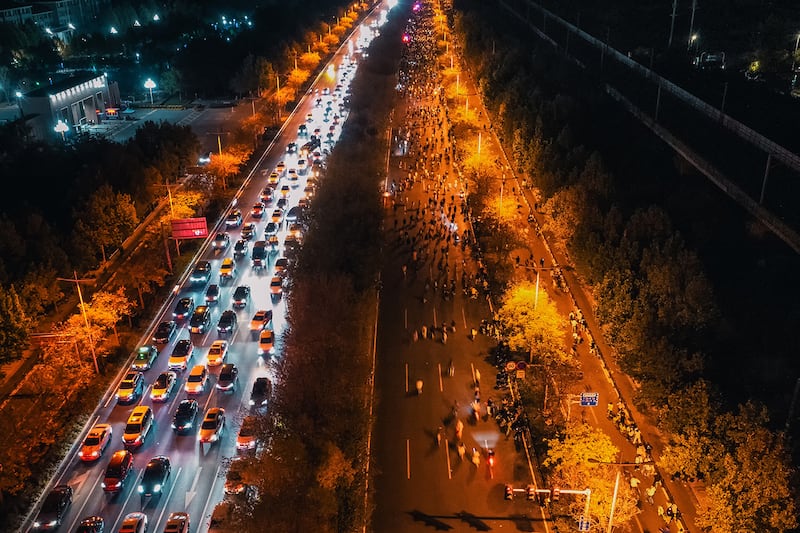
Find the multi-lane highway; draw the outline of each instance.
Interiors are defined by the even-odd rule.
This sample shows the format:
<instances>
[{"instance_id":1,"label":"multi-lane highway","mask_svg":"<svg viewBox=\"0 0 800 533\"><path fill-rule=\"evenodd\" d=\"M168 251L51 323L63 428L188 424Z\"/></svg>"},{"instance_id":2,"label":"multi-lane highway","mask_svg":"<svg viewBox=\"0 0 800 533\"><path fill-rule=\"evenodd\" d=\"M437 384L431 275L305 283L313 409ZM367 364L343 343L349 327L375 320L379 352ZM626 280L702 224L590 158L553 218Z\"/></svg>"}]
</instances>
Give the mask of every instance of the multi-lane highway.
<instances>
[{"instance_id":1,"label":"multi-lane highway","mask_svg":"<svg viewBox=\"0 0 800 533\"><path fill-rule=\"evenodd\" d=\"M272 324L278 343L274 357L281 357L280 334L286 322L285 298L272 295L270 287L276 261L285 255L284 242L290 227L285 215L304 198L311 201L308 180L323 167L325 155L333 148L347 115L347 89L355 74L361 51L375 34L373 25L385 20L385 9L379 5L352 34L337 52L300 103L231 204L231 208L241 209L243 225L226 227L225 214L198 255L197 261L210 261L212 268L211 284L220 284L218 302L211 306L211 321L203 334L190 334L189 319L179 320L177 332L167 343L157 345L160 353L150 369L144 371L145 389L135 402L124 405L117 402L115 392L125 372L121 372L87 426L91 428L97 423L110 424L113 430L112 442L97 461L86 463L78 458L79 445L64 461L50 485L68 484L73 490L73 501L63 519L60 531L75 531L82 518L96 514L105 520L105 531L117 532L127 513L143 511L148 518L150 531L163 531L168 515L173 512L188 512L192 523L191 531L206 531L212 510L223 498L227 459L236 456L236 439L241 422L247 412L251 388L257 376L271 376L269 357L258 354L258 333L250 330L252 316L260 309L273 311ZM217 323L224 310L232 309L232 296L236 288L243 285L251 287L249 302L236 311L238 327L227 339L229 343L227 362L237 365L239 379L232 393L216 389L220 366L209 367L210 379L203 392L192 396L199 402L200 412L193 429L184 435L177 435L170 426L178 403L187 397L184 387L192 366L206 364L210 345L218 338ZM117 496L108 496L101 486L111 454L123 448L122 435L131 412L139 405L151 406L154 416L154 425L142 446L134 451L133 472ZM168 370L168 360L177 342L189 338L195 345L195 355L184 371L178 372L178 382L167 402L155 403L150 399L151 386L159 374ZM170 457L171 475L159 495L143 498L137 488L147 462L158 454ZM250 251L256 241L266 240L265 231L279 200L285 195L286 202L279 224L278 245L268 253L266 266L258 271L252 268ZM182 278L175 292L153 323L172 320L176 302L182 298L193 298L196 305L204 305L207 283L196 287L188 280L193 264ZM197 429L205 413L214 406L225 409L226 424L220 440L212 444L200 443ZM246 255L236 260L236 274L223 285L218 278L223 259L234 257L234 246L247 224L254 224L255 230ZM258 203L271 173L279 166L280 161L286 166L261 217L254 217L251 208ZM221 250L214 250L213 239L217 232L229 232L230 244ZM306 155L299 150L309 141L317 128L321 145ZM153 329L143 333L141 345L152 344ZM286 152L288 143L296 143L298 152ZM24 528L32 527L36 515L35 511ZM298 164L299 159L306 159L306 171ZM298 134L301 124L308 131ZM289 177L296 170L298 175L296 180ZM288 190L281 192L282 185L288 185Z\"/></svg>"}]
</instances>

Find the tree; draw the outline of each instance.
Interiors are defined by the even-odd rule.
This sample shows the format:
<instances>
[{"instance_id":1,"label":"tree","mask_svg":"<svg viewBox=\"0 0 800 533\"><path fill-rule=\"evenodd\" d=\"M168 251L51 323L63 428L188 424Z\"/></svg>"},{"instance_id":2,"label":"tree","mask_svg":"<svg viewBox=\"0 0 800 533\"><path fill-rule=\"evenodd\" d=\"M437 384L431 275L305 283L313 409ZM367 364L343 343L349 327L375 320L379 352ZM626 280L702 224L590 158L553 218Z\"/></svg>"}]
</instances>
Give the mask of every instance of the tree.
<instances>
[{"instance_id":1,"label":"tree","mask_svg":"<svg viewBox=\"0 0 800 533\"><path fill-rule=\"evenodd\" d=\"M103 328L113 330L115 337L119 345L119 338L116 326L119 321L125 317L130 317L133 312L133 307L132 302L124 295L125 289L119 286L114 292L102 291L97 292L92 296L91 303L85 304L87 316L91 322Z\"/></svg>"},{"instance_id":2,"label":"tree","mask_svg":"<svg viewBox=\"0 0 800 533\"><path fill-rule=\"evenodd\" d=\"M129 195L122 193L115 193L108 184L104 184L89 198L76 224L76 232L79 239L87 239L86 245L99 247L102 255L102 262L106 262L106 247L121 245L125 238L129 236L138 223L138 217L134 206Z\"/></svg>"},{"instance_id":3,"label":"tree","mask_svg":"<svg viewBox=\"0 0 800 533\"><path fill-rule=\"evenodd\" d=\"M182 73L174 67L172 67L162 73L159 79L162 90L171 95L176 92L180 92L182 88L183 78Z\"/></svg>"},{"instance_id":4,"label":"tree","mask_svg":"<svg viewBox=\"0 0 800 533\"><path fill-rule=\"evenodd\" d=\"M26 349L29 338L29 332L35 322L27 313L14 286L12 285L7 288L0 286L0 361L12 361L19 358L22 350Z\"/></svg>"},{"instance_id":5,"label":"tree","mask_svg":"<svg viewBox=\"0 0 800 533\"><path fill-rule=\"evenodd\" d=\"M567 426L566 431L557 439L545 439L548 449L543 465L551 469L551 485L580 490L587 487L591 492L589 512L591 521L599 526L599 530L605 530L608 524L616 482L617 468L613 464L619 462L619 450L613 443L610 437L600 430L584 423ZM616 487L617 497L614 506L614 522L618 524L627 522L638 513L637 499L627 483L621 483ZM569 508L574 519L582 515L585 507L585 500L581 501L570 499Z\"/></svg>"},{"instance_id":6,"label":"tree","mask_svg":"<svg viewBox=\"0 0 800 533\"><path fill-rule=\"evenodd\" d=\"M211 160L207 166L207 171L221 181L223 190L227 190L227 180L238 173L243 161L240 157L230 151L212 155Z\"/></svg>"},{"instance_id":7,"label":"tree","mask_svg":"<svg viewBox=\"0 0 800 533\"><path fill-rule=\"evenodd\" d=\"M563 348L566 328L565 321L559 314L555 304L551 302L545 291L539 288L537 297L537 288L533 282L524 281L512 286L503 297L501 306L497 314L510 347L514 350L523 350L529 353L532 360L535 354L546 363L564 364L570 361Z\"/></svg>"},{"instance_id":8,"label":"tree","mask_svg":"<svg viewBox=\"0 0 800 533\"><path fill-rule=\"evenodd\" d=\"M169 273L161 260L162 254L158 249L160 242L153 248L146 248L142 250L131 260L124 263L118 272L117 281L121 287L127 287L136 289L141 310L145 308L144 295L151 293L159 287L163 287L166 277Z\"/></svg>"}]
</instances>

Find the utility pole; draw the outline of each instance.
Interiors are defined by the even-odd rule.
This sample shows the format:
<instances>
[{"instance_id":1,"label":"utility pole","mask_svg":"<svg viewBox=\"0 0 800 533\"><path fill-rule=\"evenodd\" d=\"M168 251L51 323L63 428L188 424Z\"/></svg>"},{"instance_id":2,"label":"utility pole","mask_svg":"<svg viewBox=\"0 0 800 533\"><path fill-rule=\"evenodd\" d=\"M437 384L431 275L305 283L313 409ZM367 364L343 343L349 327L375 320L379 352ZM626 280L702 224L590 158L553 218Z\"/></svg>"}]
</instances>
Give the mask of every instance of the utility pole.
<instances>
[{"instance_id":1,"label":"utility pole","mask_svg":"<svg viewBox=\"0 0 800 533\"><path fill-rule=\"evenodd\" d=\"M97 374L100 373L97 359L89 322L80 286L80 283L95 283L95 279L78 279L76 270L74 272L74 278L56 278L57 280L75 283L79 299L81 311L83 316L89 341L89 346L93 359L95 369Z\"/></svg>"},{"instance_id":2,"label":"utility pole","mask_svg":"<svg viewBox=\"0 0 800 533\"><path fill-rule=\"evenodd\" d=\"M690 48L693 43L695 14L697 7L697 0L692 0L692 6L689 32L687 41Z\"/></svg>"},{"instance_id":3,"label":"utility pole","mask_svg":"<svg viewBox=\"0 0 800 533\"><path fill-rule=\"evenodd\" d=\"M671 48L673 39L677 7L677 0L673 0L672 12L671 17L671 22L669 36L668 44L668 48Z\"/></svg>"}]
</instances>

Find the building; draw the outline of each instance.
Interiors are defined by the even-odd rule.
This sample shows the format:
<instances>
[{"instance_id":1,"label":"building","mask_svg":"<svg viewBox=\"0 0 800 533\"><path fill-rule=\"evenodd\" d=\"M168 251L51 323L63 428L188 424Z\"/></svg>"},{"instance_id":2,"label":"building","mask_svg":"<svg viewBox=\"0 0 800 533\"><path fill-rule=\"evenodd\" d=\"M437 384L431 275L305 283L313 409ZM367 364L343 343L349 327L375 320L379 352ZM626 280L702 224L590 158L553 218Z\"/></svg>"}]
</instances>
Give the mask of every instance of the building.
<instances>
[{"instance_id":1,"label":"building","mask_svg":"<svg viewBox=\"0 0 800 533\"><path fill-rule=\"evenodd\" d=\"M99 124L106 116L107 107L111 107L113 102L118 100L118 96L112 99L112 94L119 91L110 91L106 74L88 72L75 75L48 86L41 87L25 94L18 98L19 106L33 137L42 140L55 140L61 135L54 128L61 122L68 128L64 132L67 136L83 132L89 126Z\"/></svg>"},{"instance_id":2,"label":"building","mask_svg":"<svg viewBox=\"0 0 800 533\"><path fill-rule=\"evenodd\" d=\"M57 36L63 40L68 40L72 31L77 28L84 32L91 31L99 27L102 17L111 10L110 0L29 0L24 2L9 0L0 0L0 21L17 25L33 22L49 34Z\"/></svg>"}]
</instances>

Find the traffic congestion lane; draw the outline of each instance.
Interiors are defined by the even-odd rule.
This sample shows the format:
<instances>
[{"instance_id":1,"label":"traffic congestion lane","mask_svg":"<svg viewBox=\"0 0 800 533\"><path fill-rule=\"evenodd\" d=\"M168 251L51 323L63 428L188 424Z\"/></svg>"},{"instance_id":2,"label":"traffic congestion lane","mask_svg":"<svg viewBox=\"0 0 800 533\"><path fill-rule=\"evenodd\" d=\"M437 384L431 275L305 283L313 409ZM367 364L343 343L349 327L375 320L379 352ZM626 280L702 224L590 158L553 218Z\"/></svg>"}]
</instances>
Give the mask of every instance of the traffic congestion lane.
<instances>
[{"instance_id":1,"label":"traffic congestion lane","mask_svg":"<svg viewBox=\"0 0 800 533\"><path fill-rule=\"evenodd\" d=\"M73 504L68 510L64 523L66 529L73 530L82 518L89 515L103 516L115 532L126 513L143 510L155 531L162 527L170 511L187 510L201 531L213 506L222 496L223 459L236 456L235 441L239 423L244 413L244 399L256 377L271 374L257 353L258 341L249 334L249 321L256 308L273 310L273 327L277 337L285 325L285 298L272 299L267 286L276 261L284 251L280 250L268 256L268 267L259 273L250 268L249 258L243 258L241 269L233 282L220 288L220 304L213 307L210 329L202 334L190 334L187 326L188 320L181 322L175 335L168 343L159 346L160 354L151 368L144 373L147 385L139 400L129 405L118 405L112 393L97 412L96 420L110 423L113 429L113 443L99 460L92 464L85 464L73 457L69 457L70 466L58 479L58 483L67 483L75 489ZM199 418L212 406L224 407L228 416L227 431L219 442L211 446L198 444L196 432L175 436L170 427L176 406L187 395L181 390L192 365L205 363L207 351L216 336L216 322L236 287L243 283L253 287L250 305L237 313L239 327L231 339L228 359L240 368L238 389L232 394L221 395L213 387L215 376L206 392L197 398L201 404ZM110 457L114 450L122 448L120 437L130 414L137 405L148 405L154 410L154 426L144 445L134 453L133 472L120 493L112 498L105 494L100 486ZM296 166L298 157L285 154L286 143L297 142L296 129L308 113L312 113L313 124L323 131L326 123L324 113L314 108L315 101L305 98L250 182L238 197L238 205L242 207L245 221L256 224L256 240L262 236L268 219L253 219L248 214L249 206L255 203L265 183L260 177L260 170L271 171L280 159ZM196 356L179 375L175 390L167 402L154 404L149 397L153 380L166 369L169 356L179 339L190 338L196 345ZM148 460L155 455L168 455L172 465L171 477L162 495L142 501L136 489ZM172 319L172 311L178 298L193 297L196 304L204 303L204 287L194 287L184 284L170 298L159 321ZM233 251L231 246L223 253L215 253L209 244L199 258L211 262L214 272L218 272L221 261ZM297 205L308 178L304 175L300 177L289 195L287 209ZM341 79L336 76L320 76L319 84L333 92ZM241 236L241 229L229 229L232 243ZM288 228L282 223L279 235L282 244ZM335 140L341 130L341 122L332 132ZM342 48L334 59L340 61L346 50ZM142 341L150 345L152 331ZM117 379L111 389L120 385Z\"/></svg>"}]
</instances>

